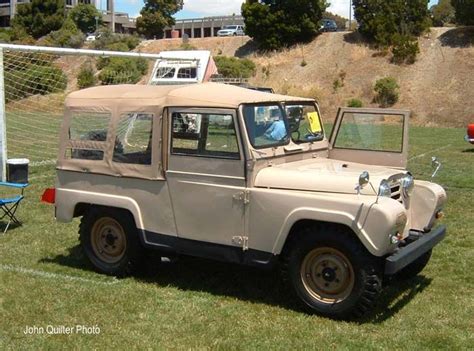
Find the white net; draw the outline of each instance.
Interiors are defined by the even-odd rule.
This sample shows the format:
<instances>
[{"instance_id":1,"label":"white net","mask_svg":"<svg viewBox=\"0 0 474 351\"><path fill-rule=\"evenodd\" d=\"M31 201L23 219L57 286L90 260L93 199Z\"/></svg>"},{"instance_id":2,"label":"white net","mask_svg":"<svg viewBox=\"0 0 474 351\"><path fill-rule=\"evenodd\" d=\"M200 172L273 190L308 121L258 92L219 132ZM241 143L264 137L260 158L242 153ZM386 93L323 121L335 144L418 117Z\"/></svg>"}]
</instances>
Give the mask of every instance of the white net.
<instances>
[{"instance_id":1,"label":"white net","mask_svg":"<svg viewBox=\"0 0 474 351\"><path fill-rule=\"evenodd\" d=\"M144 58L139 56L133 57L128 53L122 57L115 55L100 56L97 52L83 50L74 55L69 52L65 54L60 48L57 52L32 52L19 49L3 48L3 62L7 151L8 158L28 158L31 166L54 165L57 158L59 134L64 108L64 100L68 93L88 86L106 84L146 84L155 60L152 56Z\"/></svg>"}]
</instances>

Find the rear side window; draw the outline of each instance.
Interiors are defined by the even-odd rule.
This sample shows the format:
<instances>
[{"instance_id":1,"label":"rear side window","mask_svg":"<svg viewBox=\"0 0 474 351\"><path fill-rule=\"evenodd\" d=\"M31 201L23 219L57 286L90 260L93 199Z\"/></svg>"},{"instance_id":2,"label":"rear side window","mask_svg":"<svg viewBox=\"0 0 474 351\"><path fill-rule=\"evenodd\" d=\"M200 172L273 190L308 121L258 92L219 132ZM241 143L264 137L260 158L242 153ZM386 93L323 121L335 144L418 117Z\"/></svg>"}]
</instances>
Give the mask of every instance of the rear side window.
<instances>
[{"instance_id":1,"label":"rear side window","mask_svg":"<svg viewBox=\"0 0 474 351\"><path fill-rule=\"evenodd\" d=\"M176 112L172 114L172 126L171 153L177 155L184 155L234 159L240 159L240 156L235 126L232 115L226 114L180 113Z\"/></svg>"},{"instance_id":2,"label":"rear side window","mask_svg":"<svg viewBox=\"0 0 474 351\"><path fill-rule=\"evenodd\" d=\"M79 112L73 112L69 132L70 140L104 141L105 142L107 138L107 134L111 116L111 113L97 112L88 112L83 111Z\"/></svg>"},{"instance_id":3,"label":"rear side window","mask_svg":"<svg viewBox=\"0 0 474 351\"><path fill-rule=\"evenodd\" d=\"M111 117L111 114L107 112L83 111L78 112L73 112L69 131L69 139L72 141L86 141L97 142L94 146L91 145L86 148L75 147L71 147L66 150L65 157L67 159L77 159L94 160L98 161L103 160L105 144L108 134L108 130Z\"/></svg>"},{"instance_id":4,"label":"rear side window","mask_svg":"<svg viewBox=\"0 0 474 351\"><path fill-rule=\"evenodd\" d=\"M122 114L117 125L113 157L113 162L121 163L151 165L151 148L152 134L153 114L147 113L130 113Z\"/></svg>"}]
</instances>

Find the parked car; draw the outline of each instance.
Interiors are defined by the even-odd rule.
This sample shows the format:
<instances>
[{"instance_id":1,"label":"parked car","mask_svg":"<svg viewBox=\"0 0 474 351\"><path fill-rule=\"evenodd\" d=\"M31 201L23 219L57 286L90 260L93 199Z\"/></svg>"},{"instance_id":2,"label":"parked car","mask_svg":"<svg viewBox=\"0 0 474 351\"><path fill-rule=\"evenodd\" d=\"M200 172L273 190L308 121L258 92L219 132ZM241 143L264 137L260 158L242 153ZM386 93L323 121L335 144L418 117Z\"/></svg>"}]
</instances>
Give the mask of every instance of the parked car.
<instances>
[{"instance_id":1,"label":"parked car","mask_svg":"<svg viewBox=\"0 0 474 351\"><path fill-rule=\"evenodd\" d=\"M321 21L321 25L320 30L323 32L336 32L338 29L337 23L333 20L329 19L322 19Z\"/></svg>"},{"instance_id":2,"label":"parked car","mask_svg":"<svg viewBox=\"0 0 474 351\"><path fill-rule=\"evenodd\" d=\"M429 181L415 180L407 170L409 112L400 110L343 108L339 110L331 136L325 134L318 104L312 99L278 95L222 84L205 83L183 86L156 86L124 85L95 87L74 92L67 96L58 157L56 187L45 191L44 198L54 204L57 221L70 222L75 217L82 217L79 232L83 251L98 272L124 277L145 264L143 250L154 249L162 256L188 255L253 266L280 268L300 302L310 311L333 317L358 316L370 310L382 289L382 281L389 276L395 280L414 276L423 270L430 258L433 247L444 238L446 227L437 224L446 202L446 194L442 187Z\"/></svg>"},{"instance_id":3,"label":"parked car","mask_svg":"<svg viewBox=\"0 0 474 351\"><path fill-rule=\"evenodd\" d=\"M241 36L245 35L244 28L244 26L242 25L225 25L224 27L217 32L217 35L222 37L223 36Z\"/></svg>"},{"instance_id":4,"label":"parked car","mask_svg":"<svg viewBox=\"0 0 474 351\"><path fill-rule=\"evenodd\" d=\"M467 133L465 137L465 140L472 144L474 144L474 124L469 124L467 129Z\"/></svg>"}]
</instances>

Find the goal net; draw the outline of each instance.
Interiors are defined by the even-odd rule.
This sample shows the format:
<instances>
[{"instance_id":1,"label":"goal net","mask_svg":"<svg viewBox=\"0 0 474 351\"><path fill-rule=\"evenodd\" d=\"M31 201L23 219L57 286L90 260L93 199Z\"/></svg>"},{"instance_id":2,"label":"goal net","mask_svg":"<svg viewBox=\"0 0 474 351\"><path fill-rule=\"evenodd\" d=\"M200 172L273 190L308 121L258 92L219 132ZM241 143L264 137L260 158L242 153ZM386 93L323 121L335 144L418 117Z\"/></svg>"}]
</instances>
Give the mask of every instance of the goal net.
<instances>
[{"instance_id":1,"label":"goal net","mask_svg":"<svg viewBox=\"0 0 474 351\"><path fill-rule=\"evenodd\" d=\"M64 100L70 92L83 88L96 85L123 84L147 84L155 61L161 56L151 54L131 53L53 48L0 44L0 158L1 176L5 180L5 165L7 158L26 158L30 160L30 167L47 167L52 174L57 157L59 134L64 108Z\"/></svg>"}]
</instances>

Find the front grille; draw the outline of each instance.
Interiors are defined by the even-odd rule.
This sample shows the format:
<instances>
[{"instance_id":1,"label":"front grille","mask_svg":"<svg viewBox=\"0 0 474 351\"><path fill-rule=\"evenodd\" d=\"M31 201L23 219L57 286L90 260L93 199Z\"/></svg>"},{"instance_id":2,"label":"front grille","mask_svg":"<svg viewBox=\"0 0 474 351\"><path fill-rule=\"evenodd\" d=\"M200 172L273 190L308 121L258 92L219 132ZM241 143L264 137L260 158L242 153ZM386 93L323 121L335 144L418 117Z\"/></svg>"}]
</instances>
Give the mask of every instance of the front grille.
<instances>
[{"instance_id":1,"label":"front grille","mask_svg":"<svg viewBox=\"0 0 474 351\"><path fill-rule=\"evenodd\" d=\"M395 184L391 184L391 198L400 202L401 203L403 203L403 199L401 191L401 184L399 183L393 183Z\"/></svg>"}]
</instances>

